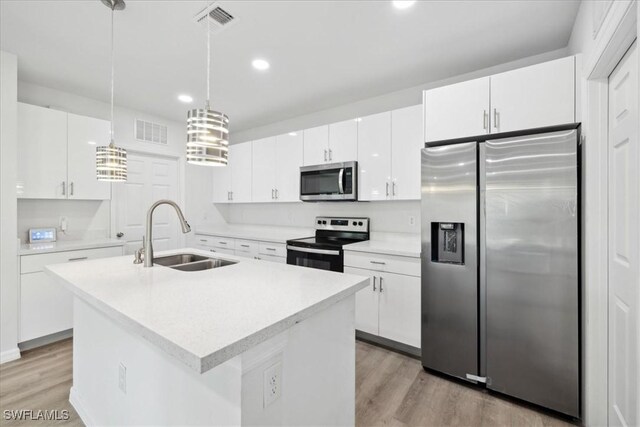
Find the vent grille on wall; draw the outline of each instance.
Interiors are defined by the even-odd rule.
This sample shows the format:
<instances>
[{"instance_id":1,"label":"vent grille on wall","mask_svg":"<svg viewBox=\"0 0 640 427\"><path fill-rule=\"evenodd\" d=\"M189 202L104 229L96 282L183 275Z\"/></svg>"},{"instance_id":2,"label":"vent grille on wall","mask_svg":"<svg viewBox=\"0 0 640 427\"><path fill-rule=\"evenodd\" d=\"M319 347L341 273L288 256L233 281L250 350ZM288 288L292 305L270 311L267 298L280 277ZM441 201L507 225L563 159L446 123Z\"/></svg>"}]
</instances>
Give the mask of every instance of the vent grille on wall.
<instances>
[{"instance_id":1,"label":"vent grille on wall","mask_svg":"<svg viewBox=\"0 0 640 427\"><path fill-rule=\"evenodd\" d=\"M218 33L232 24L236 22L236 18L226 10L222 8L215 3L213 3L195 15L195 22L205 25L209 25L209 29L212 34Z\"/></svg>"},{"instance_id":2,"label":"vent grille on wall","mask_svg":"<svg viewBox=\"0 0 640 427\"><path fill-rule=\"evenodd\" d=\"M167 145L167 127L168 126L143 120L137 119L135 121L135 136L137 140L145 142L150 142L163 144Z\"/></svg>"}]
</instances>

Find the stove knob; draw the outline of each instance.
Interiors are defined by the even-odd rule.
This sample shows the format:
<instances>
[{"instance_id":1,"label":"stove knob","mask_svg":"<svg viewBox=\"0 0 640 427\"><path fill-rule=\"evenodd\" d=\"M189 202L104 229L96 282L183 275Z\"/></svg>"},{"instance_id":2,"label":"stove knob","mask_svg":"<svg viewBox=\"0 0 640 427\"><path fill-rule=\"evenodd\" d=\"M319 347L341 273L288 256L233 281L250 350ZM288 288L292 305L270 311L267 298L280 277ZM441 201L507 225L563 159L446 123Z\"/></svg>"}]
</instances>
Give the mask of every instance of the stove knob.
<instances>
[{"instance_id":1,"label":"stove knob","mask_svg":"<svg viewBox=\"0 0 640 427\"><path fill-rule=\"evenodd\" d=\"M357 226L357 222L355 221L353 221L352 225L355 226Z\"/></svg>"},{"instance_id":2,"label":"stove knob","mask_svg":"<svg viewBox=\"0 0 640 427\"><path fill-rule=\"evenodd\" d=\"M326 220L323 220L322 223L324 225L326 225L327 221L326 223Z\"/></svg>"},{"instance_id":3,"label":"stove knob","mask_svg":"<svg viewBox=\"0 0 640 427\"><path fill-rule=\"evenodd\" d=\"M322 222L323 221L319 220L318 219L317 224L322 224Z\"/></svg>"},{"instance_id":4,"label":"stove knob","mask_svg":"<svg viewBox=\"0 0 640 427\"><path fill-rule=\"evenodd\" d=\"M361 220L358 224L359 226L363 226L363 222Z\"/></svg>"}]
</instances>

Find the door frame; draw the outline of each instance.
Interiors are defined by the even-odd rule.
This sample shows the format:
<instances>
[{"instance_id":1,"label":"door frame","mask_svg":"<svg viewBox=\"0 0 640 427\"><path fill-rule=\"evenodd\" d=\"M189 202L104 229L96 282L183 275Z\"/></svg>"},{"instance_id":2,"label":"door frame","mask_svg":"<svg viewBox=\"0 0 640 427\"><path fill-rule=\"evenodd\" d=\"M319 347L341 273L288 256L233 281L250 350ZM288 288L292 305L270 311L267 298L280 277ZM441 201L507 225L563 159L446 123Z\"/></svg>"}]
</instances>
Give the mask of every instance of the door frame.
<instances>
[{"instance_id":1,"label":"door frame","mask_svg":"<svg viewBox=\"0 0 640 427\"><path fill-rule=\"evenodd\" d=\"M583 344L583 417L586 425L607 425L609 405L608 388L608 295L609 291L608 274L608 242L609 238L608 227L608 191L609 179L608 156L608 112L608 78L640 32L640 8L635 0L619 0L612 3L598 34L590 58L578 58L586 61L580 77L576 82L582 88L575 93L582 93L583 99L576 99L578 108L585 107L582 112L583 130L582 171L583 193L583 250L582 254L583 302L582 340Z\"/></svg>"},{"instance_id":2,"label":"door frame","mask_svg":"<svg viewBox=\"0 0 640 427\"><path fill-rule=\"evenodd\" d=\"M183 156L164 154L151 153L147 151L127 149L127 154L152 158L170 160L176 160L178 169L177 172L177 199L176 201L182 209L185 209L185 193L184 189L185 175L185 160ZM114 185L118 185L118 183L112 183L112 194L110 206L110 230L109 234L112 239L117 239L117 201L113 187ZM186 235L183 233L178 233L178 245L182 247L186 247Z\"/></svg>"}]
</instances>

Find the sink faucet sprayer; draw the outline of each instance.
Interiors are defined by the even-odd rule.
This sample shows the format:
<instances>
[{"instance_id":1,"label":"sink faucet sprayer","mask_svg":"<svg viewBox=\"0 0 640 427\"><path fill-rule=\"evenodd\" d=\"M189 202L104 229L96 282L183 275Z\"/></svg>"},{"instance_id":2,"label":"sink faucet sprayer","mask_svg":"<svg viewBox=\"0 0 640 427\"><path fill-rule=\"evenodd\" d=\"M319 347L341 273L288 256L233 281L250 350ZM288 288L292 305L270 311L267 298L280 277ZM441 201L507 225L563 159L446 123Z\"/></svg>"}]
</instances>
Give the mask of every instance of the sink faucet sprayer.
<instances>
[{"instance_id":1,"label":"sink faucet sprayer","mask_svg":"<svg viewBox=\"0 0 640 427\"><path fill-rule=\"evenodd\" d=\"M186 220L179 206L174 202L170 200L159 200L152 204L147 213L146 222L146 232L144 237L143 235L143 247L136 251L134 262L136 264L142 263L143 253L144 255L144 267L153 267L153 262L152 230L152 219L155 208L163 204L168 204L174 208L180 221L183 234L191 231L191 227Z\"/></svg>"}]
</instances>

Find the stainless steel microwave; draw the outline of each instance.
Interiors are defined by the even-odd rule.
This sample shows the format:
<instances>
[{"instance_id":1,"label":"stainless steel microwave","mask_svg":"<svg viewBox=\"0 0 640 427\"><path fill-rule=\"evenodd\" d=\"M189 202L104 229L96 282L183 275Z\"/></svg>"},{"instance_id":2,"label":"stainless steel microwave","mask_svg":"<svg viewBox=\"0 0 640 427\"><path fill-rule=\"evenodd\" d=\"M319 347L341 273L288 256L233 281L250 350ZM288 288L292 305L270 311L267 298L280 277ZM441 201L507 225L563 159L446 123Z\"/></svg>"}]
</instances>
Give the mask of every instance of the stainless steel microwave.
<instances>
[{"instance_id":1,"label":"stainless steel microwave","mask_svg":"<svg viewBox=\"0 0 640 427\"><path fill-rule=\"evenodd\" d=\"M351 162L347 162L306 166L300 167L300 200L305 201L357 201L357 161Z\"/></svg>"}]
</instances>

